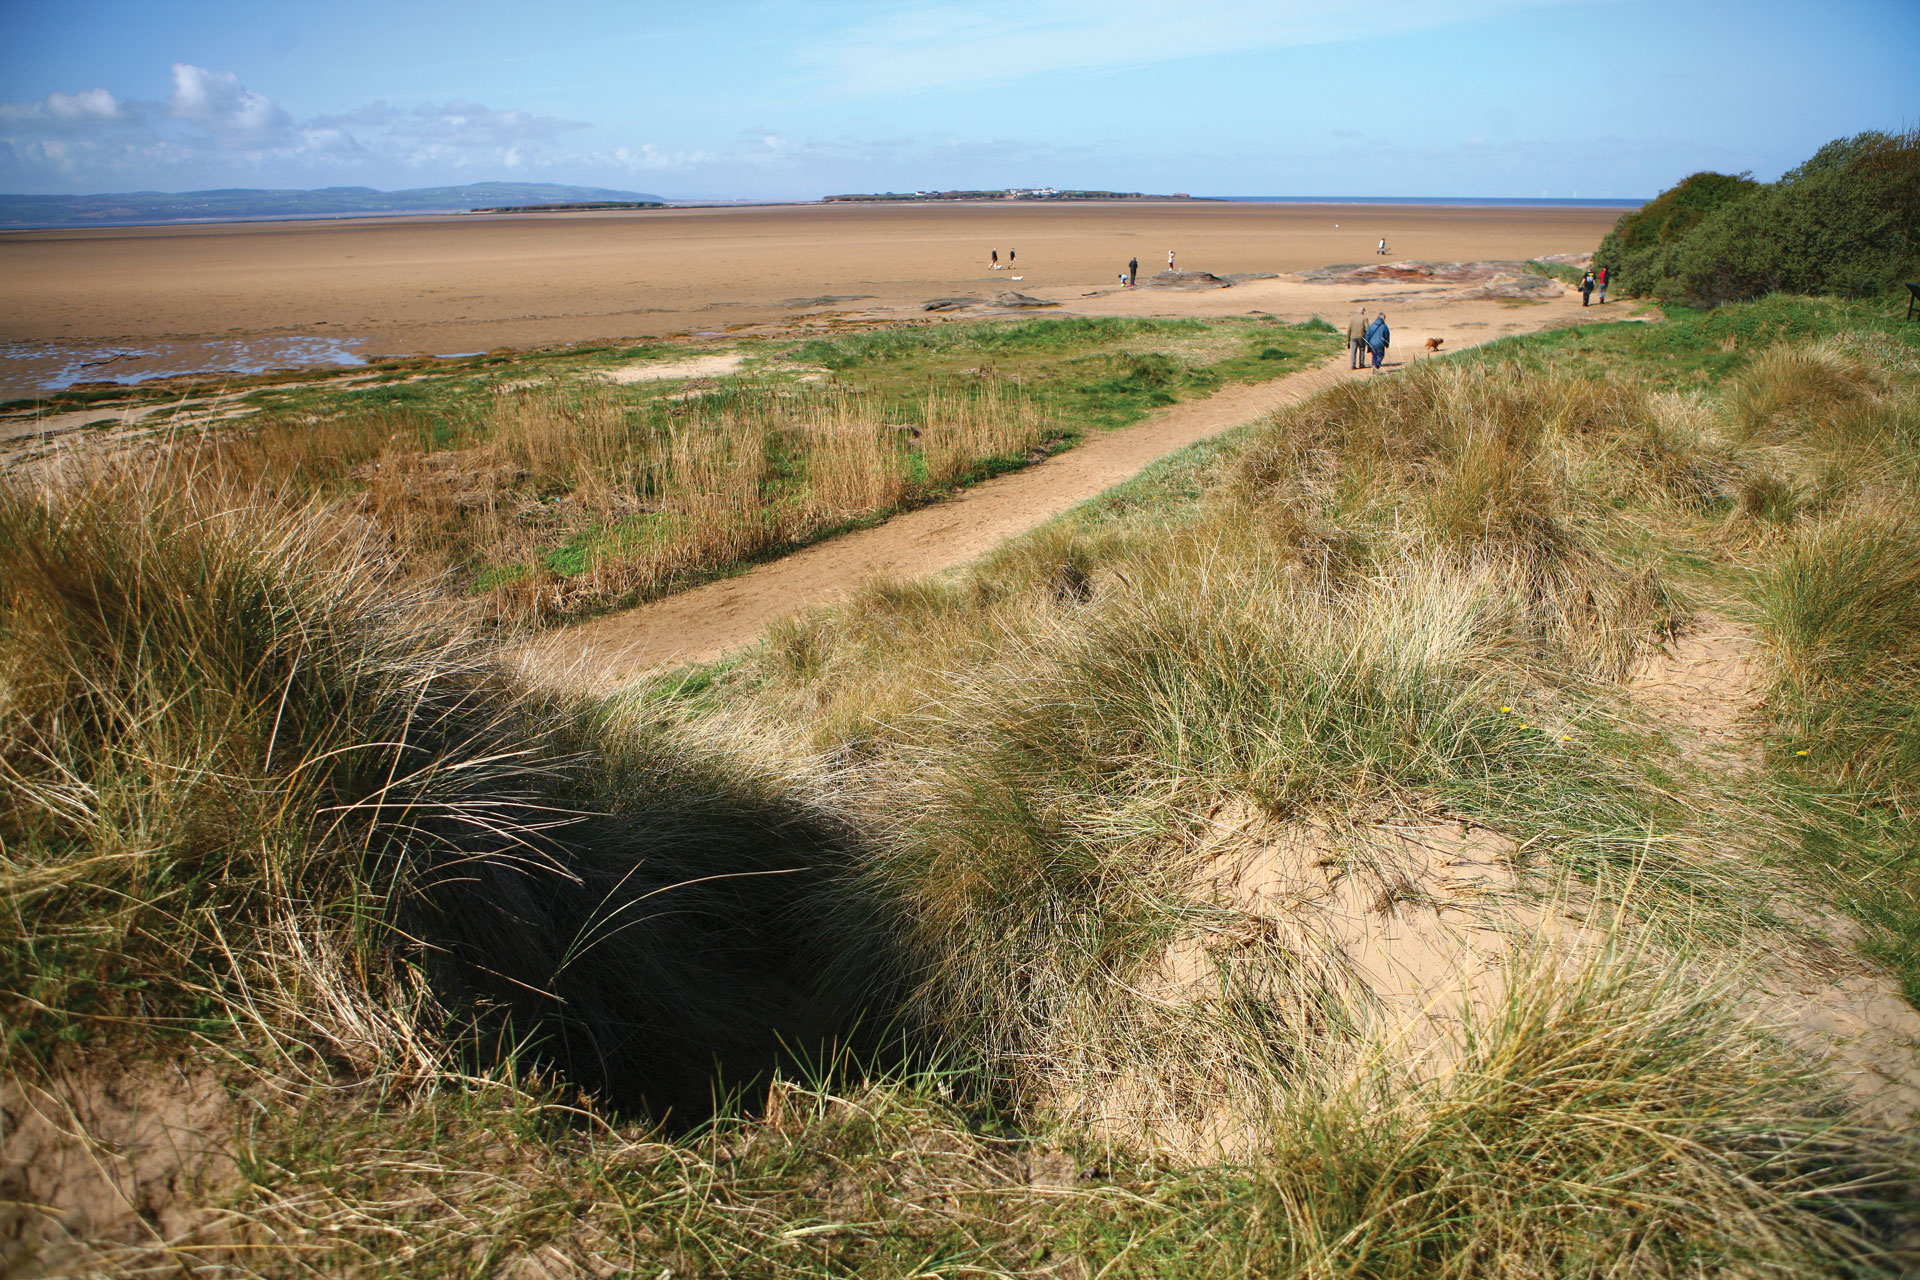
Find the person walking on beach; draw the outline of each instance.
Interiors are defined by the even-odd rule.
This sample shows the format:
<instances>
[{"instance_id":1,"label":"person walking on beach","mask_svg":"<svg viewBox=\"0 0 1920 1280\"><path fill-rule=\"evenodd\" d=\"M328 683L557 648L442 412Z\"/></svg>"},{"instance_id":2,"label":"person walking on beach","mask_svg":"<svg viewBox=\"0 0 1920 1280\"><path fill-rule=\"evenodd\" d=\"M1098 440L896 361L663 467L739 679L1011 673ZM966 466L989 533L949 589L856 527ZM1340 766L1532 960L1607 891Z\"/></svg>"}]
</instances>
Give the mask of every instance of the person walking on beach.
<instances>
[{"instance_id":1,"label":"person walking on beach","mask_svg":"<svg viewBox=\"0 0 1920 1280\"><path fill-rule=\"evenodd\" d=\"M1367 344L1367 334L1369 327L1365 307L1361 306L1350 320L1347 331L1351 360L1351 369L1358 370L1364 367Z\"/></svg>"},{"instance_id":2,"label":"person walking on beach","mask_svg":"<svg viewBox=\"0 0 1920 1280\"><path fill-rule=\"evenodd\" d=\"M999 262L997 248L990 250L991 265L989 269L999 269Z\"/></svg>"},{"instance_id":3,"label":"person walking on beach","mask_svg":"<svg viewBox=\"0 0 1920 1280\"><path fill-rule=\"evenodd\" d=\"M1125 279L1127 287L1132 288L1136 286L1139 265L1137 257L1132 257L1129 261Z\"/></svg>"},{"instance_id":4,"label":"person walking on beach","mask_svg":"<svg viewBox=\"0 0 1920 1280\"><path fill-rule=\"evenodd\" d=\"M1015 265L1016 251L1010 247L1007 263L1007 269L1011 270L1015 269Z\"/></svg>"},{"instance_id":5,"label":"person walking on beach","mask_svg":"<svg viewBox=\"0 0 1920 1280\"><path fill-rule=\"evenodd\" d=\"M1583 301L1583 307L1588 306L1596 283L1594 273L1589 269L1585 274L1579 286Z\"/></svg>"},{"instance_id":6,"label":"person walking on beach","mask_svg":"<svg viewBox=\"0 0 1920 1280\"><path fill-rule=\"evenodd\" d=\"M1379 240L1376 251L1377 255L1386 255L1388 252L1387 239L1383 238Z\"/></svg>"},{"instance_id":7,"label":"person walking on beach","mask_svg":"<svg viewBox=\"0 0 1920 1280\"><path fill-rule=\"evenodd\" d=\"M1174 270L1175 252L1170 249L1168 254L1167 263L1167 270L1170 272Z\"/></svg>"},{"instance_id":8,"label":"person walking on beach","mask_svg":"<svg viewBox=\"0 0 1920 1280\"><path fill-rule=\"evenodd\" d=\"M1365 341L1372 354L1372 372L1378 372L1390 343L1390 331L1383 310L1366 330Z\"/></svg>"},{"instance_id":9,"label":"person walking on beach","mask_svg":"<svg viewBox=\"0 0 1920 1280\"><path fill-rule=\"evenodd\" d=\"M1601 266L1598 273L1597 284L1598 301L1603 305L1606 301L1606 296L1610 273L1609 267Z\"/></svg>"}]
</instances>

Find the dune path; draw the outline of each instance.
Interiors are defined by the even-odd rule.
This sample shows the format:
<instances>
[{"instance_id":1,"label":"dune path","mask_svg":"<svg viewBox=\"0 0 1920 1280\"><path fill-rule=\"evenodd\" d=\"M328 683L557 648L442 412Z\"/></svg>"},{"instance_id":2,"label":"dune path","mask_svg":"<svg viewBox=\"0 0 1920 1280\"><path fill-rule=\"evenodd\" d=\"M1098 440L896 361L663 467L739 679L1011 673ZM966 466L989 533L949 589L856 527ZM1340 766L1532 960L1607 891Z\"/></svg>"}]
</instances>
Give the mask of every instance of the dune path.
<instances>
[{"instance_id":1,"label":"dune path","mask_svg":"<svg viewBox=\"0 0 1920 1280\"><path fill-rule=\"evenodd\" d=\"M657 667L712 660L757 638L769 624L805 608L837 601L877 576L913 577L959 566L1136 474L1160 458L1354 377L1344 352L1313 368L1259 384L1229 386L1205 398L1173 405L1134 426L1092 436L1079 446L1031 467L988 481L940 502L899 515L877 526L828 540L731 577L541 636L519 654L529 672L545 680L606 691ZM1455 328L1446 322L1456 316L1481 317L1488 304L1432 308L1418 332L1447 334L1449 351L1500 337L1520 325ZM1414 360L1412 341L1395 346L1394 356ZM1546 327L1547 316L1526 328Z\"/></svg>"},{"instance_id":2,"label":"dune path","mask_svg":"<svg viewBox=\"0 0 1920 1280\"><path fill-rule=\"evenodd\" d=\"M603 689L632 679L650 667L710 660L755 639L769 624L802 608L833 602L877 576L914 577L961 565L1138 473L1152 462L1191 444L1305 398L1349 374L1344 353L1315 367L1263 383L1227 387L1206 398L1173 405L1135 426L1093 436L1080 446L874 526L813 545L740 574L546 635L524 650L533 668L544 677Z\"/></svg>"}]
</instances>

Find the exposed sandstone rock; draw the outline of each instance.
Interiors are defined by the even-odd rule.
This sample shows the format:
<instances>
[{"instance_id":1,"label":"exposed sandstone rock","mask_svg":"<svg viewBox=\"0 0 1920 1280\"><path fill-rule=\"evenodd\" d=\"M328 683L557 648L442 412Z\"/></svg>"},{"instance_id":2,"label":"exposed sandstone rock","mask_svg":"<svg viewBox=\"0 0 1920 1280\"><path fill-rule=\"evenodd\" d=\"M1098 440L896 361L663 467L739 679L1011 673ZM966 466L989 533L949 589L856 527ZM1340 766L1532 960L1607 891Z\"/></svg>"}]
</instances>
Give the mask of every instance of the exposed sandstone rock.
<instances>
[{"instance_id":1,"label":"exposed sandstone rock","mask_svg":"<svg viewBox=\"0 0 1920 1280\"><path fill-rule=\"evenodd\" d=\"M1144 287L1162 289L1194 290L1213 289L1232 287L1232 282L1208 272L1167 270L1156 273L1140 283Z\"/></svg>"},{"instance_id":2,"label":"exposed sandstone rock","mask_svg":"<svg viewBox=\"0 0 1920 1280\"><path fill-rule=\"evenodd\" d=\"M1407 283L1417 284L1453 284L1489 281L1500 275L1526 275L1523 262L1515 260L1492 260L1431 262L1418 260L1404 260L1399 262L1376 264L1339 264L1300 272L1300 278L1309 282L1347 284Z\"/></svg>"}]
</instances>

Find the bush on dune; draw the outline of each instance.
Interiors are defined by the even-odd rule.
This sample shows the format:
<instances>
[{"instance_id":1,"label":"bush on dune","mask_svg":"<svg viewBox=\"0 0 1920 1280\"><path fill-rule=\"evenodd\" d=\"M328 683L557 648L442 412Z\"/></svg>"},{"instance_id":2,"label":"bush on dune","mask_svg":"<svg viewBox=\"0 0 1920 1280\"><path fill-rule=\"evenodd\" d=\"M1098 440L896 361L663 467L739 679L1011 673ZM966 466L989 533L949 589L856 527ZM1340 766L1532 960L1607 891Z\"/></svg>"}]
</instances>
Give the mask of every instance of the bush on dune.
<instances>
[{"instance_id":1,"label":"bush on dune","mask_svg":"<svg viewBox=\"0 0 1920 1280\"><path fill-rule=\"evenodd\" d=\"M1920 129L1896 134L1869 132L1832 142L1777 182L1756 187L1719 175L1695 175L1642 210L1626 216L1602 243L1595 260L1617 267L1623 293L1693 299L1710 305L1758 298L1774 292L1861 297L1880 296L1920 276Z\"/></svg>"},{"instance_id":2,"label":"bush on dune","mask_svg":"<svg viewBox=\"0 0 1920 1280\"><path fill-rule=\"evenodd\" d=\"M1593 262L1611 267L1618 278L1617 291L1634 296L1671 292L1669 283L1675 276L1675 257L1686 236L1711 213L1746 197L1760 188L1749 176L1701 172L1690 175L1639 209L1623 215L1597 248Z\"/></svg>"}]
</instances>

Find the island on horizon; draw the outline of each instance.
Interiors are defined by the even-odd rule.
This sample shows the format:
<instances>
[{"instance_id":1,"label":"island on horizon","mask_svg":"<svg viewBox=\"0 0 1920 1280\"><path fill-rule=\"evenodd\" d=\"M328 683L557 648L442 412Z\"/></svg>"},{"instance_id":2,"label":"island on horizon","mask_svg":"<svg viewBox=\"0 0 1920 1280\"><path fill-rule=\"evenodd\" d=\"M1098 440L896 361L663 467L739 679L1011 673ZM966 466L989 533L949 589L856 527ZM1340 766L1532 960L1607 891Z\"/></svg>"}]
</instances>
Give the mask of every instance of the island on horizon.
<instances>
[{"instance_id":1,"label":"island on horizon","mask_svg":"<svg viewBox=\"0 0 1920 1280\"><path fill-rule=\"evenodd\" d=\"M834 194L821 197L821 203L870 202L920 202L994 200L1062 201L1077 200L1191 200L1196 198L1186 193L1158 194L1099 190L1063 189L1042 187L995 189Z\"/></svg>"}]
</instances>

